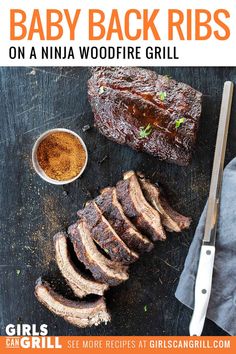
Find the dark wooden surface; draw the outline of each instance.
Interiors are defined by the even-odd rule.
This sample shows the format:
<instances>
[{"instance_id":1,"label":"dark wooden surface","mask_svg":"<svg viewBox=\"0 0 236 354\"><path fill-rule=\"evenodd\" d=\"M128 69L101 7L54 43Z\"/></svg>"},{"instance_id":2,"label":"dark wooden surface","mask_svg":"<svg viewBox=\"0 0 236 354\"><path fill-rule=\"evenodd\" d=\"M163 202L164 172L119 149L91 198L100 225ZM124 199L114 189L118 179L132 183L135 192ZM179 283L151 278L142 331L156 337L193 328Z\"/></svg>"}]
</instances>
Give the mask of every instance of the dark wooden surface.
<instances>
[{"instance_id":1,"label":"dark wooden surface","mask_svg":"<svg viewBox=\"0 0 236 354\"><path fill-rule=\"evenodd\" d=\"M184 168L162 162L156 158L136 152L107 140L93 128L83 134L82 127L86 124L93 124L92 113L87 100L86 83L89 76L89 69L83 68L0 68L0 162L1 166L0 181L1 215L0 266L0 320L1 334L5 334L5 326L9 323L45 323L49 325L49 334L54 335L187 335L191 312L175 299L174 294L195 228L207 197L208 192L223 82L230 79L236 83L236 68L153 68L154 70L185 82L202 91L204 95L202 121L196 150L191 166ZM111 324L90 329L77 329L50 313L38 303L34 296L34 282L41 275L53 281L62 294L67 294L67 290L61 281L55 264L52 243L53 234L69 225L76 220L76 212L86 200L96 196L100 188L115 184L124 171L129 169L142 170L155 181L159 181L164 185L176 208L183 213L193 217L192 229L180 235L169 235L167 242L157 244L155 249L150 255L145 255L131 267L129 281L109 291L107 295L108 305L113 317ZM54 127L63 127L72 129L81 135L87 144L89 155L89 162L83 177L67 187L59 187L48 184L39 178L32 169L31 158L32 146L37 137L46 130ZM235 156L236 148L236 108L234 99L233 111L227 155L227 162ZM204 335L216 335L225 334L215 325L207 320L204 331Z\"/></svg>"}]
</instances>

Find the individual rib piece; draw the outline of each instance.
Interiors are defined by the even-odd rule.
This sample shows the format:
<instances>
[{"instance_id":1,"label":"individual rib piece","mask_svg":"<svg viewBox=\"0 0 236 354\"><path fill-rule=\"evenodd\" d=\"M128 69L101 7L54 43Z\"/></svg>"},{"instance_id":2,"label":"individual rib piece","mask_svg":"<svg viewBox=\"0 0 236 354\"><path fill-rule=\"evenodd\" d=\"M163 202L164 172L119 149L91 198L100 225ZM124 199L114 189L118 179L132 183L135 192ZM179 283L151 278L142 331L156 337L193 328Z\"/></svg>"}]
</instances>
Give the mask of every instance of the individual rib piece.
<instances>
[{"instance_id":1,"label":"individual rib piece","mask_svg":"<svg viewBox=\"0 0 236 354\"><path fill-rule=\"evenodd\" d=\"M102 134L108 138L120 144L125 144L138 151L143 151L158 157L163 160L181 165L188 165L191 159L192 152L195 144L200 121L202 94L188 85L174 80L167 76L159 75L152 71L143 68L133 67L97 67L92 70L92 75L88 82L88 95L94 116L94 121L95 125ZM146 127L148 134L142 134Z\"/></svg>"},{"instance_id":2,"label":"individual rib piece","mask_svg":"<svg viewBox=\"0 0 236 354\"><path fill-rule=\"evenodd\" d=\"M68 322L76 326L81 327L88 327L102 323L108 324L106 323L110 321L110 316L107 311L105 302L103 298L101 298L94 302L78 301L73 301L65 298L54 291L47 282L43 282L41 278L39 278L36 283L35 290L35 294L39 302L41 303L52 312L57 315L64 318Z\"/></svg>"},{"instance_id":3,"label":"individual rib piece","mask_svg":"<svg viewBox=\"0 0 236 354\"><path fill-rule=\"evenodd\" d=\"M119 263L110 260L101 254L97 248L92 238L86 220L80 220L77 224L71 225L68 231L74 247L74 249L78 258L91 272L96 280L106 283L112 286L115 286L128 279L127 267Z\"/></svg>"},{"instance_id":4,"label":"individual rib piece","mask_svg":"<svg viewBox=\"0 0 236 354\"><path fill-rule=\"evenodd\" d=\"M168 231L180 232L185 229L189 228L191 222L191 218L183 216L173 209L165 198L161 193L159 188L148 180L144 178L144 176L140 174L139 177L139 181L144 195L147 200L160 214L162 223Z\"/></svg>"},{"instance_id":5,"label":"individual rib piece","mask_svg":"<svg viewBox=\"0 0 236 354\"><path fill-rule=\"evenodd\" d=\"M162 226L159 212L152 207L146 200L143 194L139 183L136 175L134 171L129 171L124 174L124 180L118 182L116 187L118 199L121 203L125 213L137 227L139 229L146 234L151 237L153 241L160 240L165 240L166 236L165 232Z\"/></svg>"},{"instance_id":6,"label":"individual rib piece","mask_svg":"<svg viewBox=\"0 0 236 354\"><path fill-rule=\"evenodd\" d=\"M104 291L108 289L108 284L103 284L89 278L81 273L75 266L72 261L69 253L67 240L68 236L65 232L58 232L54 237L54 244L57 264L63 276L74 293L77 296L81 298L89 294L103 295Z\"/></svg>"},{"instance_id":7,"label":"individual rib piece","mask_svg":"<svg viewBox=\"0 0 236 354\"><path fill-rule=\"evenodd\" d=\"M107 187L101 191L101 194L94 200L103 214L113 228L121 239L126 243L128 247L138 252L150 251L153 247L153 243L148 240L148 238L141 234L137 229L125 215L121 205L117 199L116 190L114 187Z\"/></svg>"},{"instance_id":8,"label":"individual rib piece","mask_svg":"<svg viewBox=\"0 0 236 354\"><path fill-rule=\"evenodd\" d=\"M132 263L138 259L138 255L134 252L130 250L126 244L120 238L110 224L103 215L101 211L94 201L89 201L86 205L84 209L78 211L79 218L83 218L87 221L87 225L91 233L92 237L101 248L109 255L112 260L119 262L123 264L128 264Z\"/></svg>"}]
</instances>

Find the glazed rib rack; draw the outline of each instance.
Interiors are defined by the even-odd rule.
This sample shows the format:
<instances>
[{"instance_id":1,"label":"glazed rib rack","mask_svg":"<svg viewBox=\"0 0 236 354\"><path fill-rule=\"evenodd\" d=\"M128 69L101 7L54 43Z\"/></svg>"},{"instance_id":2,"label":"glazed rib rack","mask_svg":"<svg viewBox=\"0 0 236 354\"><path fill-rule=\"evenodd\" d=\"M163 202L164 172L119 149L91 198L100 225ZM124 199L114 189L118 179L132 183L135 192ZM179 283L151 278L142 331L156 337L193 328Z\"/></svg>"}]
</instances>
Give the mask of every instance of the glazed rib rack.
<instances>
[{"instance_id":1,"label":"glazed rib rack","mask_svg":"<svg viewBox=\"0 0 236 354\"><path fill-rule=\"evenodd\" d=\"M92 69L92 75L88 82L88 96L94 116L94 124L102 135L119 144L124 144L138 151L142 151L158 157L162 160L181 165L188 165L191 160L192 152L195 146L202 108L202 94L198 91L184 83L176 81L166 75L159 75L153 71L137 67L97 67Z\"/></svg>"}]
</instances>

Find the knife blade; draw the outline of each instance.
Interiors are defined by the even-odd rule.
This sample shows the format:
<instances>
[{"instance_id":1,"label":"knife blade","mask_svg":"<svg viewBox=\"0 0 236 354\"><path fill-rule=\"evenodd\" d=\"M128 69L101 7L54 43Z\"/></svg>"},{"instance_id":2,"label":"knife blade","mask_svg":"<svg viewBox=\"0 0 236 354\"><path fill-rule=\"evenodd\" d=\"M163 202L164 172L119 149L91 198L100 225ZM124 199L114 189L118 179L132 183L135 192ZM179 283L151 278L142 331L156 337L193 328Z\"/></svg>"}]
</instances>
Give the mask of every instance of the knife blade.
<instances>
[{"instance_id":1,"label":"knife blade","mask_svg":"<svg viewBox=\"0 0 236 354\"><path fill-rule=\"evenodd\" d=\"M203 329L211 292L212 281L215 253L215 245L220 203L225 156L227 141L231 110L234 84L227 80L224 84L221 106L219 122L216 143L210 188L207 206L207 210L205 226L200 253L198 267L195 284L194 301L194 308L192 317L189 328L190 335L201 335Z\"/></svg>"}]
</instances>

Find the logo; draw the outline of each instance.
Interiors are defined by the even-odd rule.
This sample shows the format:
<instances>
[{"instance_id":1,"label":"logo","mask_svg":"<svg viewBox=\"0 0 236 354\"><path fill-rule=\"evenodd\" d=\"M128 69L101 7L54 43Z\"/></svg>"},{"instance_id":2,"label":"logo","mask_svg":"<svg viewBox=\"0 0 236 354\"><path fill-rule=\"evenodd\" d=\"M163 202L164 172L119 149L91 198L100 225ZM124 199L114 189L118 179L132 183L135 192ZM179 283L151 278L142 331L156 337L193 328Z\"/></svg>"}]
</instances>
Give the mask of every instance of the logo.
<instances>
[{"instance_id":1,"label":"logo","mask_svg":"<svg viewBox=\"0 0 236 354\"><path fill-rule=\"evenodd\" d=\"M26 349L29 348L48 348L53 349L62 348L62 345L60 344L59 337L53 337L47 336L48 332L48 325L42 323L38 328L36 324L16 324L18 325L11 324L6 325L6 348L13 348L17 349L22 348Z\"/></svg>"}]
</instances>

